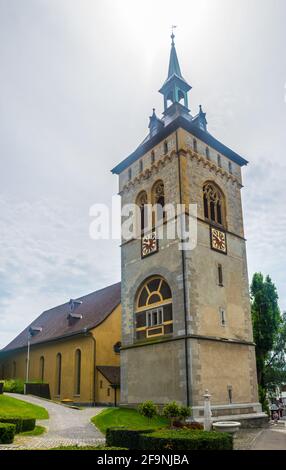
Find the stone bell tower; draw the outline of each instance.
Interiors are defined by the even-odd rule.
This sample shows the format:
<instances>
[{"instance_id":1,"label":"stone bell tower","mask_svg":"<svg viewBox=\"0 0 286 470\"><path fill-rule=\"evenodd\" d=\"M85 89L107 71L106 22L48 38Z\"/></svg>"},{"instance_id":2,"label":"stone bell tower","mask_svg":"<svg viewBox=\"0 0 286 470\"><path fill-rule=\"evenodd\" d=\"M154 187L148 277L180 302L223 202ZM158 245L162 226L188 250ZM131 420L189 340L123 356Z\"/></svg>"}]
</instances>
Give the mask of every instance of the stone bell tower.
<instances>
[{"instance_id":1,"label":"stone bell tower","mask_svg":"<svg viewBox=\"0 0 286 470\"><path fill-rule=\"evenodd\" d=\"M257 395L256 370L250 311L246 255L241 200L241 168L247 161L208 133L206 115L200 106L198 114L192 115L188 105L188 93L192 88L182 76L172 33L171 51L167 78L160 90L164 98L164 109L162 118L157 117L154 109L150 118L149 133L139 147L112 170L119 178L119 190L123 206L130 203L137 204L141 211L141 236L122 242L122 316L121 383L121 405L132 406L148 399L160 404L173 400L192 406L194 417L199 418L202 414L204 390L209 389L212 395L213 415L250 415L261 411ZM176 224L177 215L167 218L165 208L169 205L175 206L185 204L183 218L189 218L189 204L197 205L197 246L190 250L182 250L180 234L170 239L166 230L169 224ZM155 225L146 231L145 204L156 204L161 209L161 238Z\"/></svg>"}]
</instances>

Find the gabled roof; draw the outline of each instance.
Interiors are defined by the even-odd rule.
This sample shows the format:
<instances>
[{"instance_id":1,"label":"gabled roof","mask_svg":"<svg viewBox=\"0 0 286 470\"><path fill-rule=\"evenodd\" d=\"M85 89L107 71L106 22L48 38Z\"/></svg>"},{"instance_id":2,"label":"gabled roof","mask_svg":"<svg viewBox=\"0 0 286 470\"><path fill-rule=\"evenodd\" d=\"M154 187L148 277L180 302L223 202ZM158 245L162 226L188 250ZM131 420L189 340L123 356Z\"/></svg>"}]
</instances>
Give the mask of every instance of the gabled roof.
<instances>
[{"instance_id":1,"label":"gabled roof","mask_svg":"<svg viewBox=\"0 0 286 470\"><path fill-rule=\"evenodd\" d=\"M121 299L121 283L117 283L76 299L82 302L76 309L76 313L83 317L70 322L68 318L70 311L70 302L66 303L45 311L36 319L0 352L3 352L21 348L27 346L28 335L31 328L40 327L43 329L31 337L31 345L43 343L87 332L98 325L107 318L120 303Z\"/></svg>"},{"instance_id":2,"label":"gabled roof","mask_svg":"<svg viewBox=\"0 0 286 470\"><path fill-rule=\"evenodd\" d=\"M119 174L137 160L150 150L161 141L179 128L182 128L189 132L193 135L231 160L241 166L247 165L248 161L238 154L220 142L207 131L200 129L196 124L182 116L179 116L165 127L152 138L146 138L138 148L120 163L112 169L112 173Z\"/></svg>"},{"instance_id":3,"label":"gabled roof","mask_svg":"<svg viewBox=\"0 0 286 470\"><path fill-rule=\"evenodd\" d=\"M111 385L118 386L120 385L120 367L114 366L97 366L97 368L102 375L108 380Z\"/></svg>"}]
</instances>

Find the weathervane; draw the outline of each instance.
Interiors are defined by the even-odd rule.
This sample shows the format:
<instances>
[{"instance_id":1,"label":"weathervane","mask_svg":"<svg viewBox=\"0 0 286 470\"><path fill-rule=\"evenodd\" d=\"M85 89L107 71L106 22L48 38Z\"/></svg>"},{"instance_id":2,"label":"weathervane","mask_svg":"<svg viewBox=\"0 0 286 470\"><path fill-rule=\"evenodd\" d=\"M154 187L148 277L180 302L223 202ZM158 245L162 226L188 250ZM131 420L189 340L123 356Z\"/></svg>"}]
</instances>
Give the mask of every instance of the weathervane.
<instances>
[{"instance_id":1,"label":"weathervane","mask_svg":"<svg viewBox=\"0 0 286 470\"><path fill-rule=\"evenodd\" d=\"M172 45L174 45L174 39L175 35L174 34L174 29L178 26L176 25L172 25L171 28L172 32L171 37L172 41Z\"/></svg>"}]
</instances>

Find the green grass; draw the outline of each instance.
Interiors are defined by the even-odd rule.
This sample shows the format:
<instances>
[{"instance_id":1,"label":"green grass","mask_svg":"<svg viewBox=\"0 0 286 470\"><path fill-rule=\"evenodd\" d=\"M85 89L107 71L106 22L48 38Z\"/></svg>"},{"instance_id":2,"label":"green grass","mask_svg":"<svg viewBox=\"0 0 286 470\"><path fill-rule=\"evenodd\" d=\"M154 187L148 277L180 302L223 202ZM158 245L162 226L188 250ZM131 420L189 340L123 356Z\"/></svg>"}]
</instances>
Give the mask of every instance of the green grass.
<instances>
[{"instance_id":1,"label":"green grass","mask_svg":"<svg viewBox=\"0 0 286 470\"><path fill-rule=\"evenodd\" d=\"M22 436L38 436L44 434L46 432L46 428L42 426L37 426L33 429L35 430L23 432L18 435Z\"/></svg>"},{"instance_id":2,"label":"green grass","mask_svg":"<svg viewBox=\"0 0 286 470\"><path fill-rule=\"evenodd\" d=\"M104 434L105 434L108 427L125 426L131 429L140 429L149 428L158 429L166 426L170 423L167 419L161 416L157 416L149 420L143 416L135 409L109 408L104 410L100 413L91 419L92 423Z\"/></svg>"},{"instance_id":3,"label":"green grass","mask_svg":"<svg viewBox=\"0 0 286 470\"><path fill-rule=\"evenodd\" d=\"M12 397L4 395L0 395L0 416L5 417L29 417L37 419L47 419L49 416L47 410L44 408Z\"/></svg>"}]
</instances>

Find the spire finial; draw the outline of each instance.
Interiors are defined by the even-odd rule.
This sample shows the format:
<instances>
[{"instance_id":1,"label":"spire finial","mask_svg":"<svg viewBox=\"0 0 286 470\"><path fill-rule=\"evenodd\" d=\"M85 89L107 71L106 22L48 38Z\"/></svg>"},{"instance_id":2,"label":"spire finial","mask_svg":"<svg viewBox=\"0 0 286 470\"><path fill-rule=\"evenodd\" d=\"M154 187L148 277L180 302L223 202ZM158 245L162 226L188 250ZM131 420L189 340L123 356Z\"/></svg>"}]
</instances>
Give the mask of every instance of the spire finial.
<instances>
[{"instance_id":1,"label":"spire finial","mask_svg":"<svg viewBox=\"0 0 286 470\"><path fill-rule=\"evenodd\" d=\"M172 25L171 28L172 32L171 37L172 41L171 45L173 46L175 45L174 40L175 36L174 34L174 30L177 26L176 25Z\"/></svg>"}]
</instances>

